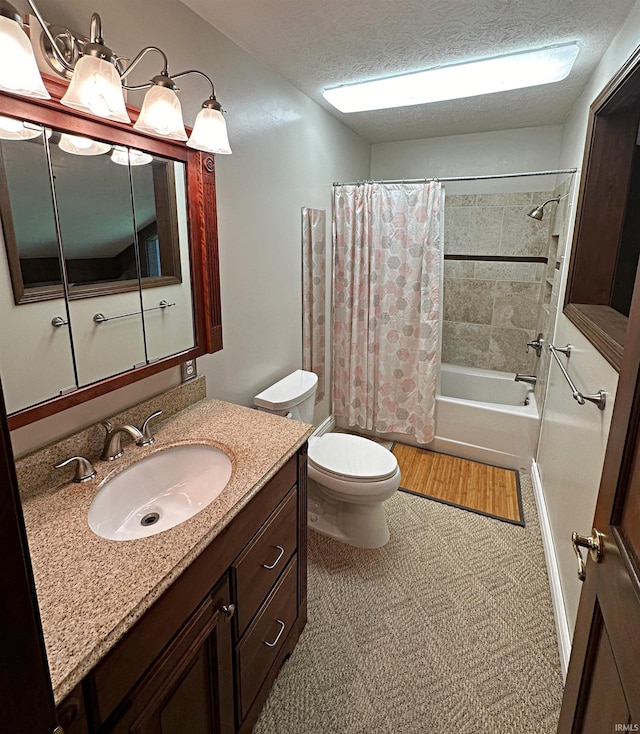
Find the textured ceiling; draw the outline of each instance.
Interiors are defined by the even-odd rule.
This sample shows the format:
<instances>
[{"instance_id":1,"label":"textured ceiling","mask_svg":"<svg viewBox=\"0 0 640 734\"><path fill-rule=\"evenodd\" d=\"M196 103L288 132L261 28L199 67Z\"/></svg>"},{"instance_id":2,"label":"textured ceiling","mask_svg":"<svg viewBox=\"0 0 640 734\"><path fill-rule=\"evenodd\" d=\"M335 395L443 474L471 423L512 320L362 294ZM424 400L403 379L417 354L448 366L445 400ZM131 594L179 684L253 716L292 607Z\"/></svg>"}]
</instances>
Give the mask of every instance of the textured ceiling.
<instances>
[{"instance_id":1,"label":"textured ceiling","mask_svg":"<svg viewBox=\"0 0 640 734\"><path fill-rule=\"evenodd\" d=\"M633 4L632 0L380 0L183 0L184 3L267 66L330 111L369 142L403 140L540 125L562 123ZM563 82L526 89L452 101L378 111L346 114L339 113L322 98L323 88L339 85L573 40L578 41L581 50L571 75Z\"/></svg>"}]
</instances>

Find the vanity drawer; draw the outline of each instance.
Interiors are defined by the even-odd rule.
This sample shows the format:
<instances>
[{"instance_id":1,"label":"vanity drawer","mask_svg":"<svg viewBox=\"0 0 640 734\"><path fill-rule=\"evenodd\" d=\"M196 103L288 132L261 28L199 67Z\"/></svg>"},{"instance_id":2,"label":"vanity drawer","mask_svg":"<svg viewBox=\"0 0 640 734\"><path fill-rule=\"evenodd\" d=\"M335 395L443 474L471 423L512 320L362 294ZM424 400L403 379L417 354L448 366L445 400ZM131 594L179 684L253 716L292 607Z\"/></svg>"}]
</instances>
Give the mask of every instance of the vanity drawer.
<instances>
[{"instance_id":1,"label":"vanity drawer","mask_svg":"<svg viewBox=\"0 0 640 734\"><path fill-rule=\"evenodd\" d=\"M273 663L296 621L297 617L297 555L295 555L236 649L237 679L239 686L238 698L240 719L243 720L262 685Z\"/></svg>"},{"instance_id":2,"label":"vanity drawer","mask_svg":"<svg viewBox=\"0 0 640 734\"><path fill-rule=\"evenodd\" d=\"M297 492L292 490L262 527L256 536L234 563L232 567L233 580L235 587L236 612L238 639L242 635L270 590L286 566L297 546Z\"/></svg>"}]
</instances>

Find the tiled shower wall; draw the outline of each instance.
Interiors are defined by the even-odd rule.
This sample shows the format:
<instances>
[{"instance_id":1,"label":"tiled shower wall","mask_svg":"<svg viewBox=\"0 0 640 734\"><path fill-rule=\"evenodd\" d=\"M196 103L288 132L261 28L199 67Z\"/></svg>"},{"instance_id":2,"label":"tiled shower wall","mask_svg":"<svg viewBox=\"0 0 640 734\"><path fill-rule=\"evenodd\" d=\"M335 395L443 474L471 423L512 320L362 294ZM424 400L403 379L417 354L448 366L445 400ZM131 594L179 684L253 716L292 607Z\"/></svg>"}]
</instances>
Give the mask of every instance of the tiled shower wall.
<instances>
[{"instance_id":1,"label":"tiled shower wall","mask_svg":"<svg viewBox=\"0 0 640 734\"><path fill-rule=\"evenodd\" d=\"M537 402L540 410L544 404L548 373L550 368L551 356L546 345L551 342L553 334L553 326L559 305L560 277L560 261L567 249L568 223L568 203L572 182L572 178L567 178L556 187L552 196L560 195L561 199L559 203L550 205L548 248L548 264L546 265L541 304L536 331L542 333L545 341L545 347L536 363L535 373L538 378L535 390Z\"/></svg>"},{"instance_id":2,"label":"tiled shower wall","mask_svg":"<svg viewBox=\"0 0 640 734\"><path fill-rule=\"evenodd\" d=\"M550 192L529 192L525 193L447 195L445 206L445 256L459 256L465 259L444 259L444 311L442 361L448 363L513 372L534 373L536 365L535 352L526 353L526 342L536 337L547 269L546 263L526 262L526 258L547 258L550 211L554 204L547 205L543 221L537 221L527 216L528 210L552 197ZM492 256L492 261L473 258ZM522 258L515 263L506 258Z\"/></svg>"}]
</instances>

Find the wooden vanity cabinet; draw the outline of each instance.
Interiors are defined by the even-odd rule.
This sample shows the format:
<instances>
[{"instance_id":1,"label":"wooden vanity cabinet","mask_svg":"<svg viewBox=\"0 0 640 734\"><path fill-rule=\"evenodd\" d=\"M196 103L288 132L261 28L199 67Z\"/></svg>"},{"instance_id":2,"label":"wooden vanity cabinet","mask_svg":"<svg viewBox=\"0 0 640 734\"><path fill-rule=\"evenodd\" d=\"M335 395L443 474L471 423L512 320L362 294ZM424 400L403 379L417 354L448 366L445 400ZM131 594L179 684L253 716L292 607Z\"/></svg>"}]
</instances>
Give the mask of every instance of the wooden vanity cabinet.
<instances>
[{"instance_id":1,"label":"wooden vanity cabinet","mask_svg":"<svg viewBox=\"0 0 640 734\"><path fill-rule=\"evenodd\" d=\"M229 631L230 602L227 576L225 576L184 625L176 636L128 696L128 707L111 730L115 734L214 734L227 734L234 731L233 692L231 638Z\"/></svg>"},{"instance_id":2,"label":"wooden vanity cabinet","mask_svg":"<svg viewBox=\"0 0 640 734\"><path fill-rule=\"evenodd\" d=\"M59 720L66 711L70 734L244 734L252 729L282 663L295 646L306 621L306 445L292 457L162 595L57 709Z\"/></svg>"},{"instance_id":3,"label":"wooden vanity cabinet","mask_svg":"<svg viewBox=\"0 0 640 734\"><path fill-rule=\"evenodd\" d=\"M89 729L84 704L84 698L81 685L78 685L56 709L56 716L58 724L62 727L64 734L89 734Z\"/></svg>"}]
</instances>

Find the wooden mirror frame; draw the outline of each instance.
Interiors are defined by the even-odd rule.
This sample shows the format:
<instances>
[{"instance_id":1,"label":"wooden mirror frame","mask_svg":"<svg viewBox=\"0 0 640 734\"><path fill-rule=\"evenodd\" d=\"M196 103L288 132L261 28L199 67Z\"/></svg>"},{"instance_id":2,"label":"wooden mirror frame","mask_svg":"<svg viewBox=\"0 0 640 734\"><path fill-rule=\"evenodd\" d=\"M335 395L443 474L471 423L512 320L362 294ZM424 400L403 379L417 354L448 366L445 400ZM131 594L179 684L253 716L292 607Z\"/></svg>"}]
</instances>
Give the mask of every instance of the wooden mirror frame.
<instances>
[{"instance_id":1,"label":"wooden mirror frame","mask_svg":"<svg viewBox=\"0 0 640 734\"><path fill-rule=\"evenodd\" d=\"M44 80L52 100L40 100L0 93L0 115L15 117L63 131L138 149L163 157L186 163L189 247L194 318L195 346L171 356L100 381L19 411L9 417L9 427L13 430L138 381L207 353L213 353L222 349L222 332L216 202L215 160L213 155L188 148L184 143L158 138L138 132L128 125L97 118L64 107L59 102L67 87L67 82L45 75ZM139 109L127 106L132 122L137 119Z\"/></svg>"}]
</instances>

